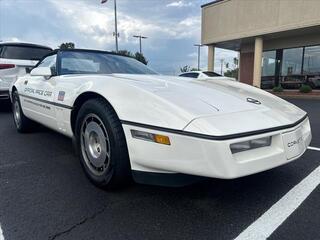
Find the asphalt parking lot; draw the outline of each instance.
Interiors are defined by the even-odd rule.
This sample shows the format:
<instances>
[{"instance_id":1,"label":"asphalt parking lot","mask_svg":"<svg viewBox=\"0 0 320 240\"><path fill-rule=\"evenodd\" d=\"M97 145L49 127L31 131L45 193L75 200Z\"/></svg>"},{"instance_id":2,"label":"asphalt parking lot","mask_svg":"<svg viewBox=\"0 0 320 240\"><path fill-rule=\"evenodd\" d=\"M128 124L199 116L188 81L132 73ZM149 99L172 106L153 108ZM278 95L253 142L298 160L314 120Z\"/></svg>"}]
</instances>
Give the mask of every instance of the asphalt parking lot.
<instances>
[{"instance_id":1,"label":"asphalt parking lot","mask_svg":"<svg viewBox=\"0 0 320 240\"><path fill-rule=\"evenodd\" d=\"M21 135L16 132L10 111L2 108L0 115L0 240L25 239L235 239L282 198L286 201L283 207L277 208L275 217L266 216L268 221L277 221L277 216L282 216L282 211L286 211L286 206L291 204L285 196L320 165L320 151L308 150L299 160L287 165L251 176L235 180L223 180L209 179L193 185L181 188L169 188L136 184L124 190L113 192L107 192L94 187L86 178L77 159L72 153L72 141L43 127L34 133ZM320 188L317 186L298 208L293 211L283 222L272 231L269 239L320 239ZM320 100L289 100L308 112L313 132L312 146L320 149ZM308 189L303 189L292 193L299 195ZM293 199L300 198L294 194Z\"/></svg>"}]
</instances>

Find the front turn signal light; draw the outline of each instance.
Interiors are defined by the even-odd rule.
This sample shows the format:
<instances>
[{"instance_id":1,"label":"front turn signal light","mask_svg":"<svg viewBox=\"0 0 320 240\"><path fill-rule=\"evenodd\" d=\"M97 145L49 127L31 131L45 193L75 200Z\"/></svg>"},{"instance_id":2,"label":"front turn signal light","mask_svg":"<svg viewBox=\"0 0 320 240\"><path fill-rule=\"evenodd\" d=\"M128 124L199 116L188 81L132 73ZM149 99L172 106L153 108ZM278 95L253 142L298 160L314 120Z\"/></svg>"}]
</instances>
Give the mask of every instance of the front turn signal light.
<instances>
[{"instance_id":1,"label":"front turn signal light","mask_svg":"<svg viewBox=\"0 0 320 240\"><path fill-rule=\"evenodd\" d=\"M150 133L136 130L131 130L131 134L133 138L139 139L147 141L155 142L155 143L167 145L171 145L169 137L164 135Z\"/></svg>"},{"instance_id":2,"label":"front turn signal light","mask_svg":"<svg viewBox=\"0 0 320 240\"><path fill-rule=\"evenodd\" d=\"M170 141L169 137L167 136L155 134L154 137L155 142L161 144L169 145L171 144Z\"/></svg>"}]
</instances>

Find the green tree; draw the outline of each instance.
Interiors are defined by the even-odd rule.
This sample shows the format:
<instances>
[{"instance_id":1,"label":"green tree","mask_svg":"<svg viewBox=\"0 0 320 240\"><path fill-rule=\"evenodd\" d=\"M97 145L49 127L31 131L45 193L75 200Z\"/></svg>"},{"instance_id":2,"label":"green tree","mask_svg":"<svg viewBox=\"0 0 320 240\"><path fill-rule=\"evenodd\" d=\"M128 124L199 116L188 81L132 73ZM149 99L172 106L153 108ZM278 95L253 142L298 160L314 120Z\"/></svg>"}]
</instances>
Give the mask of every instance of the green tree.
<instances>
[{"instance_id":1,"label":"green tree","mask_svg":"<svg viewBox=\"0 0 320 240\"><path fill-rule=\"evenodd\" d=\"M129 57L134 58L142 63L146 65L148 64L148 62L144 56L145 55L138 53L140 52L137 52L134 54L127 50L119 50L118 53L120 55Z\"/></svg>"},{"instance_id":2,"label":"green tree","mask_svg":"<svg viewBox=\"0 0 320 240\"><path fill-rule=\"evenodd\" d=\"M118 54L123 56L134 57L134 56L130 51L126 50L120 50L119 49ZM113 51L114 53L116 52L114 51Z\"/></svg>"},{"instance_id":3,"label":"green tree","mask_svg":"<svg viewBox=\"0 0 320 240\"><path fill-rule=\"evenodd\" d=\"M238 67L239 62L238 58L234 57L233 60L233 62L236 68Z\"/></svg>"},{"instance_id":4,"label":"green tree","mask_svg":"<svg viewBox=\"0 0 320 240\"><path fill-rule=\"evenodd\" d=\"M224 76L233 78L238 79L238 74L239 68L234 68L236 69L228 69L224 74Z\"/></svg>"},{"instance_id":5,"label":"green tree","mask_svg":"<svg viewBox=\"0 0 320 240\"><path fill-rule=\"evenodd\" d=\"M136 52L134 57L139 61L144 64L147 65L148 63L148 62L142 53Z\"/></svg>"},{"instance_id":6,"label":"green tree","mask_svg":"<svg viewBox=\"0 0 320 240\"><path fill-rule=\"evenodd\" d=\"M191 71L190 70L190 66L188 65L186 65L182 67L181 66L180 70L182 73L187 72Z\"/></svg>"},{"instance_id":7,"label":"green tree","mask_svg":"<svg viewBox=\"0 0 320 240\"><path fill-rule=\"evenodd\" d=\"M74 49L75 48L75 44L72 42L68 42L60 44L59 48L62 49Z\"/></svg>"}]
</instances>

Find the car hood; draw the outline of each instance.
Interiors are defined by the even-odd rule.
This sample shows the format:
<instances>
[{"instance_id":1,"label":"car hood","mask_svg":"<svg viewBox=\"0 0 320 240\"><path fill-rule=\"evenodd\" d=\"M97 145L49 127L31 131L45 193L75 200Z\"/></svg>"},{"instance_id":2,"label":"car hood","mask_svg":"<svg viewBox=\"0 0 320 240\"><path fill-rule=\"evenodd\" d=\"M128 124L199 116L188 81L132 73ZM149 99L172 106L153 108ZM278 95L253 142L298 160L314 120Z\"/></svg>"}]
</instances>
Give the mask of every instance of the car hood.
<instances>
[{"instance_id":1,"label":"car hood","mask_svg":"<svg viewBox=\"0 0 320 240\"><path fill-rule=\"evenodd\" d=\"M216 135L231 134L247 131L252 131L291 124L305 116L305 112L292 104L267 92L245 84L223 78L219 79L218 78L202 80L158 75L139 75L115 74L112 76L127 80L132 85L153 94L155 97L163 99L167 104L171 104L187 112L190 118L184 129L190 131Z\"/></svg>"}]
</instances>

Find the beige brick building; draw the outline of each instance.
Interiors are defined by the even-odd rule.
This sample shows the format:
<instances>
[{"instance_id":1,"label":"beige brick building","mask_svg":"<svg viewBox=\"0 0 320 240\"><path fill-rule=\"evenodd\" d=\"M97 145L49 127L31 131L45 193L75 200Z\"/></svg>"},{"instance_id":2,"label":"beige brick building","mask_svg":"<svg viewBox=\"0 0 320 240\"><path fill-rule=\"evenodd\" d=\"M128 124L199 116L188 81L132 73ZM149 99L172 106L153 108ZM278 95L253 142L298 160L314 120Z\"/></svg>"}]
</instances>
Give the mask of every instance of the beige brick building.
<instances>
[{"instance_id":1,"label":"beige brick building","mask_svg":"<svg viewBox=\"0 0 320 240\"><path fill-rule=\"evenodd\" d=\"M240 54L240 70L239 75L240 81L257 86L257 87L268 88L281 84L285 88L298 88L302 83L306 83L315 88L320 88L320 0L217 0L202 6L202 44L208 45L208 69L213 70L215 47L238 51Z\"/></svg>"}]
</instances>

